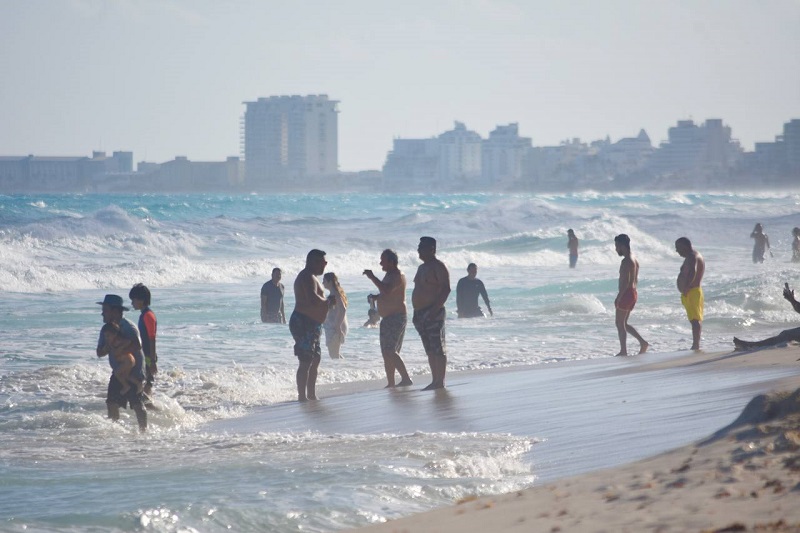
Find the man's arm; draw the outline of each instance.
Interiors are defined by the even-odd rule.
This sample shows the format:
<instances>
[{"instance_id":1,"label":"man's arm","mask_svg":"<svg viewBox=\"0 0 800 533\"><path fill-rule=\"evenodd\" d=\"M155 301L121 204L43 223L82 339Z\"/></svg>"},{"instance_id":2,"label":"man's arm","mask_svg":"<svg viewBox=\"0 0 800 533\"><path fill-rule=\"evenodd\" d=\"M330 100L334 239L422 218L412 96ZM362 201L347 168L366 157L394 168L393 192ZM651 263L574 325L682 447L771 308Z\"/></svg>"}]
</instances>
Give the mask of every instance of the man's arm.
<instances>
[{"instance_id":1,"label":"man's arm","mask_svg":"<svg viewBox=\"0 0 800 533\"><path fill-rule=\"evenodd\" d=\"M439 293L437 298L434 302L434 308L438 309L444 307L445 304L451 291L449 275L449 272L444 264L440 260L436 266L437 272L437 276L440 280L439 285Z\"/></svg>"},{"instance_id":2,"label":"man's arm","mask_svg":"<svg viewBox=\"0 0 800 533\"><path fill-rule=\"evenodd\" d=\"M681 293L685 296L687 295L689 290L693 283L697 274L697 265L698 259L696 254L691 258L687 257L685 261L686 270L683 274L683 282L681 287L679 287Z\"/></svg>"},{"instance_id":3,"label":"man's arm","mask_svg":"<svg viewBox=\"0 0 800 533\"><path fill-rule=\"evenodd\" d=\"M284 307L285 291L284 287L282 286L279 288L281 289L280 310L281 323L285 324L286 322Z\"/></svg>"},{"instance_id":4,"label":"man's arm","mask_svg":"<svg viewBox=\"0 0 800 533\"><path fill-rule=\"evenodd\" d=\"M788 283L787 283L784 288L783 294L784 298L790 302L795 312L800 313L800 303L795 299L794 292L791 288L790 290Z\"/></svg>"},{"instance_id":5,"label":"man's arm","mask_svg":"<svg viewBox=\"0 0 800 533\"><path fill-rule=\"evenodd\" d=\"M98 342L96 353L97 357L102 357L109 354L110 350L108 346L105 341L103 334L101 332Z\"/></svg>"},{"instance_id":6,"label":"man's arm","mask_svg":"<svg viewBox=\"0 0 800 533\"><path fill-rule=\"evenodd\" d=\"M267 316L267 306L268 300L267 296L263 291L261 294L261 312L260 314L262 322L266 322Z\"/></svg>"},{"instance_id":7,"label":"man's arm","mask_svg":"<svg viewBox=\"0 0 800 533\"><path fill-rule=\"evenodd\" d=\"M487 307L487 309L492 316L494 315L493 314L485 286L482 281L479 280L479 290L482 297Z\"/></svg>"}]
</instances>

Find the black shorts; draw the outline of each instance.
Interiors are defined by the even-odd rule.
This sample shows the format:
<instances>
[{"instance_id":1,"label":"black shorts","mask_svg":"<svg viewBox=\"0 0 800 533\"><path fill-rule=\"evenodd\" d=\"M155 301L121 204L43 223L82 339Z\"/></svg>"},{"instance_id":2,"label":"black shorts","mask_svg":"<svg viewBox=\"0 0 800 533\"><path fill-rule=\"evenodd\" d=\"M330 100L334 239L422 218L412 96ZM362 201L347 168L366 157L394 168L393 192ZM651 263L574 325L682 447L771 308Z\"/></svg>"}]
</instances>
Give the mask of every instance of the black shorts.
<instances>
[{"instance_id":1,"label":"black shorts","mask_svg":"<svg viewBox=\"0 0 800 533\"><path fill-rule=\"evenodd\" d=\"M108 384L106 403L112 403L117 405L122 408L127 408L128 404L130 404L131 408L141 407L144 402L144 393L138 390L137 386L131 386L126 394L123 396L120 391L121 391L122 385L118 379L112 374Z\"/></svg>"}]
</instances>

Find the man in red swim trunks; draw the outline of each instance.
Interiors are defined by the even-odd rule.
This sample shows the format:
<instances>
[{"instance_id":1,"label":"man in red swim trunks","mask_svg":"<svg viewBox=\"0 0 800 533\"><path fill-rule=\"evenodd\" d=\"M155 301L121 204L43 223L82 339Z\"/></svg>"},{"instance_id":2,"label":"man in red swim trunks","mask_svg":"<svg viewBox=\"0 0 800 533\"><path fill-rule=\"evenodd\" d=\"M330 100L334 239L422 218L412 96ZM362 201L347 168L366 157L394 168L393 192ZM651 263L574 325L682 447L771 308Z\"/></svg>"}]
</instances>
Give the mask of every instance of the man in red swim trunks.
<instances>
[{"instance_id":1,"label":"man in red swim trunks","mask_svg":"<svg viewBox=\"0 0 800 533\"><path fill-rule=\"evenodd\" d=\"M618 294L615 300L616 316L616 325L618 332L621 349L617 356L627 356L627 333L629 333L640 342L639 354L645 353L650 346L628 322L628 318L636 303L638 296L636 287L638 282L639 263L631 253L629 235L621 234L615 237L615 248L619 256L623 257L620 268Z\"/></svg>"}]
</instances>

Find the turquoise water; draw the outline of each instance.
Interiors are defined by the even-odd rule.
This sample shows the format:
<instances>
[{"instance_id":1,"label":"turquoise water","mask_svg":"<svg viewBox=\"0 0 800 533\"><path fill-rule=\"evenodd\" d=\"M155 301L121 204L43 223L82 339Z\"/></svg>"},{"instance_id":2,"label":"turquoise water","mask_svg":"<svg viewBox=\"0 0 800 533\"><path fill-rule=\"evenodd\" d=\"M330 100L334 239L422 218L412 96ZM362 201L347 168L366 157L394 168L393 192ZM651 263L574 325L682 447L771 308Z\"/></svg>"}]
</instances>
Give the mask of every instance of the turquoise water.
<instances>
[{"instance_id":1,"label":"turquoise water","mask_svg":"<svg viewBox=\"0 0 800 533\"><path fill-rule=\"evenodd\" d=\"M293 400L295 362L288 328L259 322L259 288L275 265L283 268L288 310L293 307L291 284L309 248L322 248L350 298L350 329L341 360L323 359L319 384L331 385L383 378L376 330L362 329L372 285L361 273L366 267L377 271L381 249L394 248L409 279L417 269L416 243L422 234L439 240L439 256L450 269L453 288L470 261L478 264L496 315L488 320L448 321L450 372L613 356L619 348L613 322L619 258L614 251L613 236L627 232L641 264L639 302L630 320L659 353L687 349L692 336L674 286L681 262L672 245L677 236L689 236L707 260L704 349L730 350L732 336L761 337L795 325L798 317L781 297L783 282L798 283L798 266L790 262L791 227L800 225L800 195L464 195L330 195L326 196L100 195L0 196L0 432L4 443L0 452L0 529L46 531L213 531L227 528L284 531L328 531L435 506L468 494L508 491L531 484L537 471L530 457L536 438L491 433L331 434L286 431L222 436L207 429L209 423L238 419L258 408ZM127 413L116 426L105 419L104 397L109 365L93 355L101 320L97 303L107 292L123 295L138 281L150 286L159 323L160 376L157 385L158 412L151 414L151 432L140 437ZM414 331L409 330L402 354L417 382L424 384L427 361ZM749 233L761 221L773 244L773 258L753 266ZM566 230L572 227L582 243L577 269L567 269ZM447 468L433 467L433 458L447 456Z\"/></svg>"}]
</instances>

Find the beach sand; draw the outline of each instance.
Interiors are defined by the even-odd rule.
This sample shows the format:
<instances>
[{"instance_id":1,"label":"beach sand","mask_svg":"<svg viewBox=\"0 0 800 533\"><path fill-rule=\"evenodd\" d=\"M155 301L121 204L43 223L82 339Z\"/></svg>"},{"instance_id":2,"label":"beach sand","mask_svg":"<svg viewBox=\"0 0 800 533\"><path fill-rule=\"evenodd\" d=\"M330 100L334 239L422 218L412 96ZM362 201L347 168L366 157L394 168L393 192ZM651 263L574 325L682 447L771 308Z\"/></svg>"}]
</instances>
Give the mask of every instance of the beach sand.
<instances>
[{"instance_id":1,"label":"beach sand","mask_svg":"<svg viewBox=\"0 0 800 533\"><path fill-rule=\"evenodd\" d=\"M685 442L697 442L667 452L651 448L650 454L664 452L653 457L597 470L568 456L550 458L574 464L551 468L533 488L503 495L468 498L447 507L359 529L364 532L481 532L492 531L577 532L794 531L800 532L800 365L800 349L792 346L759 351L707 354L701 352L632 358L621 364L604 365L594 373L580 372L574 379L593 382L588 391L594 392L603 387L602 374L618 383L637 382L633 390L620 389L620 394L633 403L637 401L629 393L650 394L649 388L673 387L675 374L687 386L667 396L665 410L671 418L688 419L677 423ZM699 414L685 410L687 405L698 411L719 409L725 391L729 398L738 398L732 424L706 427L703 439L693 419ZM663 433L648 426L636 426L651 436L632 440L633 444L657 441ZM600 448L607 452L620 444L612 435L598 435ZM581 468L584 473L573 477L560 475ZM716 376L739 376L719 384ZM619 423L620 432L630 430L630 424ZM696 398L689 389L699 387ZM715 418L701 418L706 423Z\"/></svg>"}]
</instances>

